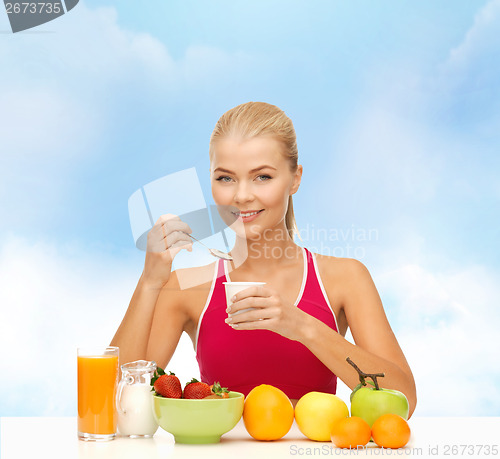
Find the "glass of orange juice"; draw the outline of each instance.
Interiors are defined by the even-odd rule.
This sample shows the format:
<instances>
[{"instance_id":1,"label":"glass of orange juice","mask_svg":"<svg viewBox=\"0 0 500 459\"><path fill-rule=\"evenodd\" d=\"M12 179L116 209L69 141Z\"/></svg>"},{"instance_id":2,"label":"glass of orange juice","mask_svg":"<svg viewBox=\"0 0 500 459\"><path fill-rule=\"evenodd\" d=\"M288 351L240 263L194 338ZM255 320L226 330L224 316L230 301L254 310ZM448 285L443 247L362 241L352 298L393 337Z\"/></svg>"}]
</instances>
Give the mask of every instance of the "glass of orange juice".
<instances>
[{"instance_id":1,"label":"glass of orange juice","mask_svg":"<svg viewBox=\"0 0 500 459\"><path fill-rule=\"evenodd\" d=\"M115 397L118 378L118 367L119 347L106 347L104 348L78 348L77 356L78 378L78 438L87 441L105 441L114 439L116 434L117 419L115 407Z\"/></svg>"}]
</instances>

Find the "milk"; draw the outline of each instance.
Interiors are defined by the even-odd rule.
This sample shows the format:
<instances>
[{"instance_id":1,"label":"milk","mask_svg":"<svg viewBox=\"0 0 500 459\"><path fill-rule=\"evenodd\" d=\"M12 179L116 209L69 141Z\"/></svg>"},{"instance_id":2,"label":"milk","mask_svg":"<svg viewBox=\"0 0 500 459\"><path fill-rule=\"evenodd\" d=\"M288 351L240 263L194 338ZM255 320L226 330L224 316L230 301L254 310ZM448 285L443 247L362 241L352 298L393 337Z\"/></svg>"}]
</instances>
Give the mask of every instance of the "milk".
<instances>
[{"instance_id":1,"label":"milk","mask_svg":"<svg viewBox=\"0 0 500 459\"><path fill-rule=\"evenodd\" d=\"M153 415L153 399L150 385L146 384L124 384L117 404L118 422L118 430L121 435L126 436L153 436L158 427Z\"/></svg>"}]
</instances>

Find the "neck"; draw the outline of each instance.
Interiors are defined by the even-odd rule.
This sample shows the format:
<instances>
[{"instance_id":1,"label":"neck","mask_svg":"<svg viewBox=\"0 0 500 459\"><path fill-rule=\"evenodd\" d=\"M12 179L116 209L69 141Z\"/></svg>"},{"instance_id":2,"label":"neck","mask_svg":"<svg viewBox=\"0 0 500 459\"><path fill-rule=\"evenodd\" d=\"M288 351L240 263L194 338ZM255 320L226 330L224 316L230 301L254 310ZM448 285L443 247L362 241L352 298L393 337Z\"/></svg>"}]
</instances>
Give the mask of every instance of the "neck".
<instances>
[{"instance_id":1,"label":"neck","mask_svg":"<svg viewBox=\"0 0 500 459\"><path fill-rule=\"evenodd\" d=\"M256 270L264 272L274 269L279 265L287 264L287 262L294 262L301 254L302 249L292 239L285 228L277 228L272 230L266 230L265 234L260 234L254 238L242 238L237 235L234 247L230 252L233 259L231 263L232 269Z\"/></svg>"}]
</instances>

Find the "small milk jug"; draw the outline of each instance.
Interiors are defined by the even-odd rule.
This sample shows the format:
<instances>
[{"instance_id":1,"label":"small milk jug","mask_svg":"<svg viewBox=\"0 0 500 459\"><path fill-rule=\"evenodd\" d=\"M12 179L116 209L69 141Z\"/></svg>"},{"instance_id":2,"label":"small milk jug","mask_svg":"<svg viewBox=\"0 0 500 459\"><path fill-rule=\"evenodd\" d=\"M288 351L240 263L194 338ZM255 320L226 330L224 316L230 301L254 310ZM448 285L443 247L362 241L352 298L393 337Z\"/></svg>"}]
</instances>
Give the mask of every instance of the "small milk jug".
<instances>
[{"instance_id":1,"label":"small milk jug","mask_svg":"<svg viewBox=\"0 0 500 459\"><path fill-rule=\"evenodd\" d=\"M139 360L121 365L122 376L118 386L116 398L116 406L118 418L118 432L123 436L127 436L135 438L140 437L152 437L158 429L158 425L153 415L153 406L152 387L150 383L156 369L156 363L152 361Z\"/></svg>"}]
</instances>

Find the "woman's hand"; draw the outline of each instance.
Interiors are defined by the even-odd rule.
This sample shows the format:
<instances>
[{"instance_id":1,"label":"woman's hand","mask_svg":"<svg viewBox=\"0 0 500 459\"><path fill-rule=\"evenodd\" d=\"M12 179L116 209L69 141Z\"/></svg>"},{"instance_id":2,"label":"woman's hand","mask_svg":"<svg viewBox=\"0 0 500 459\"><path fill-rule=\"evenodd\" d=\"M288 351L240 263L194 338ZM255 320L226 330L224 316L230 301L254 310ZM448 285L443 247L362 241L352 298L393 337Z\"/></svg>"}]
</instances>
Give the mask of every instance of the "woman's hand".
<instances>
[{"instance_id":1,"label":"woman's hand","mask_svg":"<svg viewBox=\"0 0 500 459\"><path fill-rule=\"evenodd\" d=\"M303 319L305 313L295 306L282 299L278 292L266 286L253 286L239 292L233 297L233 303L226 311L233 315L225 320L227 324L237 330L247 330L264 329L272 331L292 340L299 340L299 325ZM248 308L255 308L254 310L242 312L235 315L235 313Z\"/></svg>"},{"instance_id":2,"label":"woman's hand","mask_svg":"<svg viewBox=\"0 0 500 459\"><path fill-rule=\"evenodd\" d=\"M191 228L177 216L172 214L166 214L161 216L147 235L147 248L144 269L142 275L142 280L150 285L160 288L169 281L173 259L180 250L185 249L192 251L192 242L187 233L192 233Z\"/></svg>"}]
</instances>

